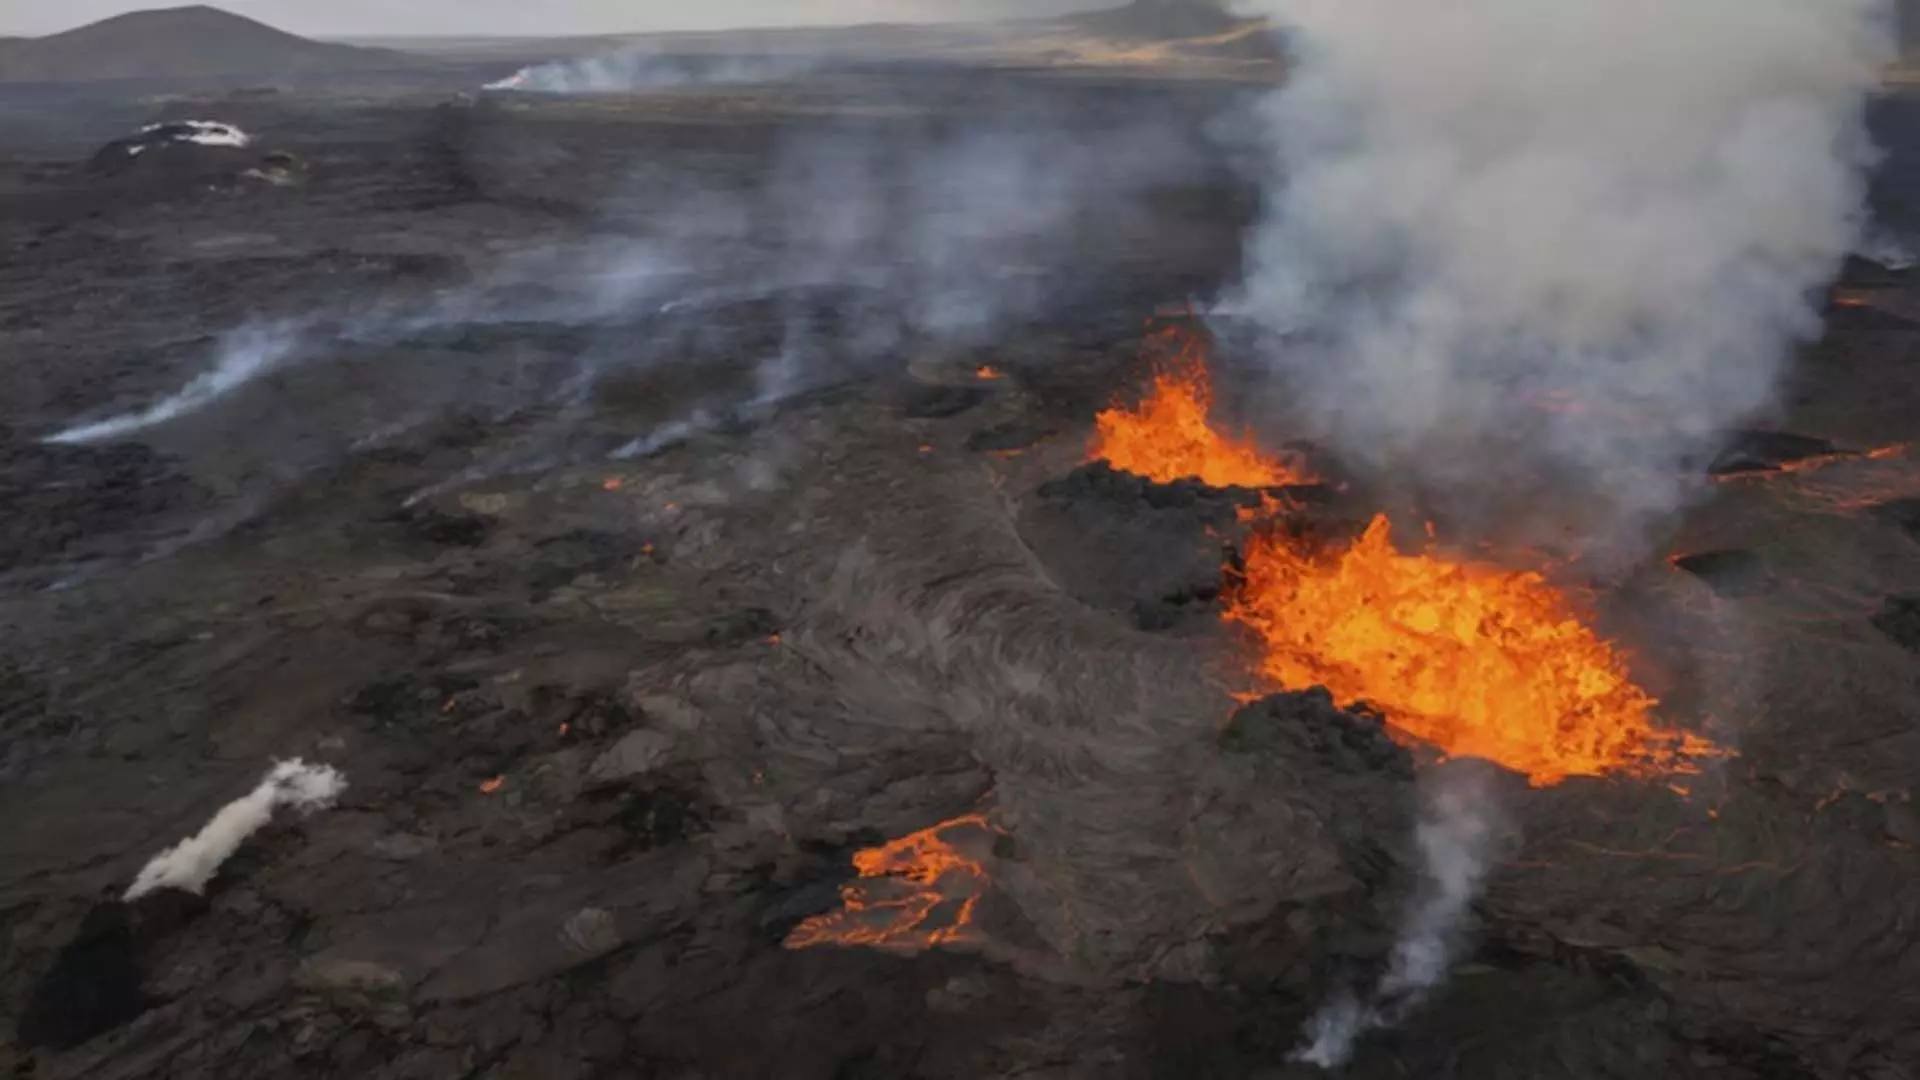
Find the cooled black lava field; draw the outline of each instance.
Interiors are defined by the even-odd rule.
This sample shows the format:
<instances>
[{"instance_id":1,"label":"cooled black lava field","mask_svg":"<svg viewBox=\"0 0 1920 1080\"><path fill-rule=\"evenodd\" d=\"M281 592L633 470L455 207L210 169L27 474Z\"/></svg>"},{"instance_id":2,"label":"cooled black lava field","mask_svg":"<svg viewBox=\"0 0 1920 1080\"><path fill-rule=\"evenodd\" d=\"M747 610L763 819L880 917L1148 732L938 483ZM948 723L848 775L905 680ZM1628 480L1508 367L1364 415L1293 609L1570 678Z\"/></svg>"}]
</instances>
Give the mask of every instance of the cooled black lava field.
<instances>
[{"instance_id":1,"label":"cooled black lava field","mask_svg":"<svg viewBox=\"0 0 1920 1080\"><path fill-rule=\"evenodd\" d=\"M1415 822L1422 779L1452 769L1500 791L1510 822L1450 981L1402 1024L1363 1039L1352 1077L1915 1078L1920 1066L1920 278L1856 259L1836 288L1824 339L1798 357L1782 406L1700 468L1701 500L1641 564L1588 576L1599 619L1672 722L1722 746L1694 775L1579 777L1541 786L1473 760L1441 762L1321 693L1253 694L1251 642L1218 613L1259 492L1148 482L1087 461L1095 414L1143 386L1157 333L1230 285L1261 200L1235 147L1255 86L1199 79L875 65L769 86L574 99L327 91L155 100L45 96L0 117L0 984L0 1073L10 1077L723 1078L1237 1077L1321 1075L1287 1057L1320 1004L1381 970L1416 882ZM276 817L204 889L120 900L143 866L292 757L336 767L348 785L332 809ZM966 863L927 917L948 939L795 945L858 894L855 855L937 826ZM1289 441L1285 395L1221 332L1218 405L1275 447ZM1877 105L1883 218L1912 225L1920 113L1901 98ZM1393 486L1359 468L1296 504L1302 530L1354 531ZM151 122L235 124L252 145L113 146Z\"/></svg>"}]
</instances>

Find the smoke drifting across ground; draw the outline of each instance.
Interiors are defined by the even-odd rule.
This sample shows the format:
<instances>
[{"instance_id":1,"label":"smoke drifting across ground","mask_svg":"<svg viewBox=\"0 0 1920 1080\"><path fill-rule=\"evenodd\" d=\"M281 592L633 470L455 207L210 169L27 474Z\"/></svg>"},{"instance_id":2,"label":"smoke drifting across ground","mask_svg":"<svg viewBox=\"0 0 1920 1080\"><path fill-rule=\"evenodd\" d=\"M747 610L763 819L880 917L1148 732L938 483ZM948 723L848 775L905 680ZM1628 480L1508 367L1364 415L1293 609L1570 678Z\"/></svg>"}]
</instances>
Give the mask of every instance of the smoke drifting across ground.
<instances>
[{"instance_id":1,"label":"smoke drifting across ground","mask_svg":"<svg viewBox=\"0 0 1920 1080\"><path fill-rule=\"evenodd\" d=\"M250 836L266 826L280 807L290 807L303 814L329 808L347 786L339 771L325 765L311 765L296 759L278 763L252 792L224 806L198 833L157 854L143 868L123 898L130 902L160 889L175 889L200 894L224 864Z\"/></svg>"},{"instance_id":2,"label":"smoke drifting across ground","mask_svg":"<svg viewBox=\"0 0 1920 1080\"><path fill-rule=\"evenodd\" d=\"M1441 5L1367 0L1243 0L1242 10L1276 18L1290 38L1291 79L1266 108L1276 182L1237 307L1291 343L1276 352L1304 406L1343 452L1405 475L1474 509L1505 490L1553 483L1583 509L1569 525L1600 552L1631 550L1645 528L1686 500L1685 473L1723 430L1767 407L1790 346L1820 331L1810 296L1860 239L1865 167L1873 156L1860 116L1891 42L1883 0L1699 0L1636 5L1609 0L1469 0ZM1556 409L1527 408L1545 396Z\"/></svg>"},{"instance_id":3,"label":"smoke drifting across ground","mask_svg":"<svg viewBox=\"0 0 1920 1080\"><path fill-rule=\"evenodd\" d=\"M268 374L297 386L299 370L354 350L424 347L468 331L497 327L500 334L565 336L574 354L541 370L488 373L488 353L473 351L463 378L409 388L367 406L399 414L367 418L366 432L393 432L447 407L480 408L494 417L533 407L561 412L588 401L601 381L658 365L709 362L752 371L751 386L688 407L616 442L622 455L640 454L713 423L903 358L911 345L964 346L1004 332L1010 322L1049 312L1089 279L1082 256L1089 238L1122 236L1154 185L1177 184L1203 166L1200 137L1148 109L1094 132L1031 101L1010 101L953 119L796 126L759 164L718 186L680 189L675 177L635 179L644 218L475 266L470 282L428 297L372 297L290 319L242 327L224 335L205 372L156 402L69 426L48 441L85 444L134 436L237 398ZM538 158L539 123L477 107L474 122L488 133L471 155L488 160L516 150Z\"/></svg>"},{"instance_id":4,"label":"smoke drifting across ground","mask_svg":"<svg viewBox=\"0 0 1920 1080\"><path fill-rule=\"evenodd\" d=\"M803 75L820 67L818 59L805 55L709 55L670 53L656 46L637 46L611 53L555 61L528 67L487 86L487 90L561 95L576 94L602 94L706 86L739 85L778 81Z\"/></svg>"}]
</instances>

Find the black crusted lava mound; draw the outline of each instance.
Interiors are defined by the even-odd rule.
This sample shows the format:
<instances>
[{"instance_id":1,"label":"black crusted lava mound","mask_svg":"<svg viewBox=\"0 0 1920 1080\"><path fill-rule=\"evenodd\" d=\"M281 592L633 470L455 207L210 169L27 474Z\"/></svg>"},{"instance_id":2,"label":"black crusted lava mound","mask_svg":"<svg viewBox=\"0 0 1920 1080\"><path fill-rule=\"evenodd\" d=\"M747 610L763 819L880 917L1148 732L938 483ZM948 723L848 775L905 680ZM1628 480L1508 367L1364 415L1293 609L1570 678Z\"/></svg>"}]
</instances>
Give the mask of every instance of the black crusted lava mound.
<instances>
[{"instance_id":1,"label":"black crusted lava mound","mask_svg":"<svg viewBox=\"0 0 1920 1080\"><path fill-rule=\"evenodd\" d=\"M251 135L236 126L221 121L189 119L152 123L130 136L105 144L86 164L87 175L158 194L172 194L203 188L232 188L245 185L294 186L306 179L306 164L287 151L261 149Z\"/></svg>"},{"instance_id":2,"label":"black crusted lava mound","mask_svg":"<svg viewBox=\"0 0 1920 1080\"><path fill-rule=\"evenodd\" d=\"M1261 507L1263 498L1284 498L1304 516L1329 505L1330 491L1317 485L1274 489L1213 488L1192 479L1160 484L1095 461L1041 487L1020 518L1021 535L1063 590L1096 608L1131 613L1140 629L1173 630L1190 614L1212 612L1223 587L1222 573L1247 529L1243 513Z\"/></svg>"}]
</instances>

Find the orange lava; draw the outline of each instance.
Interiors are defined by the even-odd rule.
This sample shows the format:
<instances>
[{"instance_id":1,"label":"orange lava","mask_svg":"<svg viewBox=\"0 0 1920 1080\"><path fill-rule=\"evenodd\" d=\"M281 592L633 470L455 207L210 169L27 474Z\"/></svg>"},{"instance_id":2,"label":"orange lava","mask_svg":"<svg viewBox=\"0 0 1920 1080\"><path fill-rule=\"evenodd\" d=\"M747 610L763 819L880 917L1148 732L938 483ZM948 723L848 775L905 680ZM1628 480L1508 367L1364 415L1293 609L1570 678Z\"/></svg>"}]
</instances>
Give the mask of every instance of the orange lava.
<instances>
[{"instance_id":1,"label":"orange lava","mask_svg":"<svg viewBox=\"0 0 1920 1080\"><path fill-rule=\"evenodd\" d=\"M976 378L985 381L998 381L1005 377L1003 372L990 365L980 365L975 372Z\"/></svg>"},{"instance_id":2,"label":"orange lava","mask_svg":"<svg viewBox=\"0 0 1920 1080\"><path fill-rule=\"evenodd\" d=\"M497 793L505 786L506 780L504 776L498 776L482 783L479 788L482 794L491 795Z\"/></svg>"},{"instance_id":3,"label":"orange lava","mask_svg":"<svg viewBox=\"0 0 1920 1080\"><path fill-rule=\"evenodd\" d=\"M983 814L970 814L855 854L853 861L859 878L841 888L842 910L806 919L786 937L784 947L795 950L820 946L861 946L908 953L978 939L974 911L990 880L983 866L950 843L946 835L966 828L997 834Z\"/></svg>"},{"instance_id":4,"label":"orange lava","mask_svg":"<svg viewBox=\"0 0 1920 1080\"><path fill-rule=\"evenodd\" d=\"M1307 473L1263 452L1250 438L1233 438L1220 434L1211 426L1212 385L1204 362L1205 344L1197 334L1185 336L1177 355L1158 370L1149 393L1133 408L1116 407L1098 414L1088 460L1105 460L1115 468L1161 483L1193 478L1212 487L1278 487L1312 482Z\"/></svg>"},{"instance_id":5,"label":"orange lava","mask_svg":"<svg viewBox=\"0 0 1920 1080\"><path fill-rule=\"evenodd\" d=\"M1346 550L1318 555L1277 534L1254 538L1226 617L1252 629L1262 641L1261 673L1278 685L1299 688L1324 685L1341 702L1365 702L1380 710L1398 732L1431 744L1450 756L1478 756L1527 775L1535 786L1552 785L1572 776L1688 771L1683 755L1712 749L1697 739L1662 730L1653 719L1654 699L1634 684L1622 653L1582 622L1572 603L1541 576L1427 553L1403 554L1393 546L1388 520L1382 515Z\"/></svg>"},{"instance_id":6,"label":"orange lava","mask_svg":"<svg viewBox=\"0 0 1920 1080\"><path fill-rule=\"evenodd\" d=\"M1257 532L1244 556L1244 570L1235 570L1225 618L1250 628L1261 642L1257 670L1267 683L1296 690L1323 685L1342 703L1365 703L1382 712L1397 735L1430 744L1449 756L1479 756L1526 775L1539 787L1577 776L1691 772L1688 756L1715 752L1703 740L1662 729L1653 717L1657 702L1634 682L1622 652L1584 623L1577 605L1540 575L1454 558L1430 549L1407 555L1395 547L1384 515L1344 550L1321 551L1276 530ZM1187 337L1138 407L1100 413L1089 457L1161 482L1195 476L1209 485L1267 487L1301 482L1302 474L1248 442L1223 436L1209 424L1210 388L1201 341ZM1267 499L1242 518L1255 526L1274 520L1283 504Z\"/></svg>"}]
</instances>

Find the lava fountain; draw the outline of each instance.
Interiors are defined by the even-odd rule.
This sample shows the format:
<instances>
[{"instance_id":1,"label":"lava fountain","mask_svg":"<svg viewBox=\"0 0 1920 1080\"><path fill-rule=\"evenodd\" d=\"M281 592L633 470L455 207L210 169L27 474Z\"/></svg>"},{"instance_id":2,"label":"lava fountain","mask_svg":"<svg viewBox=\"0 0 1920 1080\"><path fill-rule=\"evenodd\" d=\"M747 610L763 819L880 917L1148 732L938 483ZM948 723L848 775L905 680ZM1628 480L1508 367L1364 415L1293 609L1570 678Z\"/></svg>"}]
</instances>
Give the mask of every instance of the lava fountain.
<instances>
[{"instance_id":1,"label":"lava fountain","mask_svg":"<svg viewBox=\"0 0 1920 1080\"><path fill-rule=\"evenodd\" d=\"M1161 335L1178 346L1173 357L1157 365L1149 392L1133 407L1117 406L1098 414L1088 460L1104 460L1116 468L1163 484L1191 478L1213 487L1265 488L1312 483L1312 478L1304 468L1263 451L1251 438L1225 437L1213 427L1210 415L1213 398L1211 380L1205 360L1207 343L1201 333L1170 328Z\"/></svg>"},{"instance_id":2,"label":"lava fountain","mask_svg":"<svg viewBox=\"0 0 1920 1080\"><path fill-rule=\"evenodd\" d=\"M1691 771L1687 757L1712 750L1700 739L1664 730L1655 721L1656 701L1634 682L1622 651L1583 622L1579 605L1539 574L1453 558L1433 550L1407 555L1394 546L1389 520L1381 515L1345 549L1318 550L1265 522L1244 553L1243 568L1230 570L1226 619L1252 630L1261 647L1255 669L1268 682L1283 688L1326 687L1339 701L1380 709L1397 735L1430 744L1447 755L1481 757L1526 775L1539 787L1577 776ZM1100 413L1089 454L1116 467L1160 482L1194 476L1211 485L1261 486L1299 482L1299 473L1250 442L1221 435L1207 420L1210 386L1201 349L1188 341L1173 364L1159 372L1139 408Z\"/></svg>"},{"instance_id":3,"label":"lava fountain","mask_svg":"<svg viewBox=\"0 0 1920 1080\"><path fill-rule=\"evenodd\" d=\"M1687 771L1686 755L1710 749L1697 739L1664 731L1654 721L1655 700L1634 682L1622 652L1584 623L1573 601L1538 574L1454 559L1432 552L1405 554L1394 547L1388 518L1379 515L1350 548L1319 554L1271 531L1253 538L1225 617L1252 630L1261 643L1260 672L1281 687L1324 686L1342 701L1367 703L1383 712L1394 729L1456 756L1481 757L1527 775L1536 786L1552 785L1572 776Z\"/></svg>"}]
</instances>

